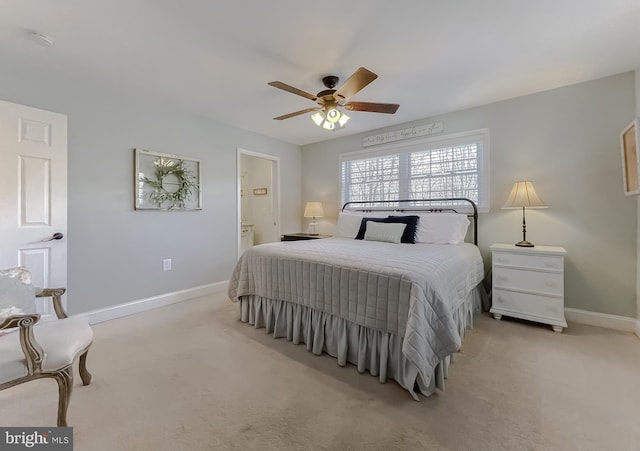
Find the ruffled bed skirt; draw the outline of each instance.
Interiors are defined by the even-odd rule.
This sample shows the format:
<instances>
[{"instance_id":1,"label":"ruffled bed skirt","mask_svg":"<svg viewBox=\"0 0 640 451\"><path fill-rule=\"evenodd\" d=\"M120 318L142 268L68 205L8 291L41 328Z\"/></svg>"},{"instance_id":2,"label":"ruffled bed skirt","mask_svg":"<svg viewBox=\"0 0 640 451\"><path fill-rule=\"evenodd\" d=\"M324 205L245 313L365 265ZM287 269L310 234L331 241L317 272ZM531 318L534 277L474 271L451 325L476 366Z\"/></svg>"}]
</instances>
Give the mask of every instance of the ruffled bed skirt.
<instances>
[{"instance_id":1,"label":"ruffled bed skirt","mask_svg":"<svg viewBox=\"0 0 640 451\"><path fill-rule=\"evenodd\" d=\"M308 350L319 356L323 352L337 358L339 366L345 366L347 362L355 365L360 373L367 371L384 383L388 378L394 380L409 392L415 400L419 400L416 391L427 396L431 394L437 389L444 390L444 380L447 376L452 354L443 358L430 375L421 375L418 370L402 353L403 338L391 333L370 329L329 314L303 306L284 301L265 298L255 295L239 297L239 312L241 321L251 324L258 328L264 328L276 338L284 337L296 344L305 343ZM481 310L480 286L478 286L453 314L461 339L464 335L465 329L473 327L473 314Z\"/></svg>"}]
</instances>

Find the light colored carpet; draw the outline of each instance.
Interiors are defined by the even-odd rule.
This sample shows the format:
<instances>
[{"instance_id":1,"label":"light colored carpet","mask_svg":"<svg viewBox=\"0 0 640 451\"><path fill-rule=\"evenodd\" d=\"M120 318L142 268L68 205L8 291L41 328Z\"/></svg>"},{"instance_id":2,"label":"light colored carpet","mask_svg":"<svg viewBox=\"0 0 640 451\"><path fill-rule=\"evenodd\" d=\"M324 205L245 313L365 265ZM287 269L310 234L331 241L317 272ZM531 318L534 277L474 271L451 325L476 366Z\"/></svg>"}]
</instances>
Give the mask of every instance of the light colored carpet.
<instances>
[{"instance_id":1,"label":"light colored carpet","mask_svg":"<svg viewBox=\"0 0 640 451\"><path fill-rule=\"evenodd\" d=\"M236 320L236 307L223 294L189 301L93 326L96 338L87 362L94 379L89 387L82 387L77 375L68 416L75 431L75 451L128 450L599 450L640 450L640 341L635 335L573 324L562 334L553 333L549 327L511 320L496 321L485 315L477 318L451 368L446 391L416 402L393 381L382 385L371 375L358 373L353 366L339 367L334 359L325 355L318 357L283 339L277 339ZM5 426L52 425L55 420L57 393L55 382L44 379L0 392L0 424Z\"/></svg>"}]
</instances>

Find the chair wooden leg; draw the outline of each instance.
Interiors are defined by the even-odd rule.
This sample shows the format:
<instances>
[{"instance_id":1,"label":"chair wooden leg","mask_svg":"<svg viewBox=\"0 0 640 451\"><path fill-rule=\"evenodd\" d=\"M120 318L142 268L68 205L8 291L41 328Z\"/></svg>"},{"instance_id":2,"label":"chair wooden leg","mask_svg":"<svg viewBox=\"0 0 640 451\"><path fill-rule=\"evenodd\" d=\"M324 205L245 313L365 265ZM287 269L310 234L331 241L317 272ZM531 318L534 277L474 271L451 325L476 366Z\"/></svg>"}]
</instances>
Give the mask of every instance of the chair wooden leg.
<instances>
[{"instance_id":1,"label":"chair wooden leg","mask_svg":"<svg viewBox=\"0 0 640 451\"><path fill-rule=\"evenodd\" d=\"M88 352L88 348L80 357L79 362L79 370L80 376L82 381L85 386L90 384L92 377L91 373L86 369L86 360Z\"/></svg>"},{"instance_id":2,"label":"chair wooden leg","mask_svg":"<svg viewBox=\"0 0 640 451\"><path fill-rule=\"evenodd\" d=\"M67 423L66 416L73 386L73 378L72 365L70 365L56 372L55 378L58 384L59 390L59 394L57 423L58 427L66 427Z\"/></svg>"}]
</instances>

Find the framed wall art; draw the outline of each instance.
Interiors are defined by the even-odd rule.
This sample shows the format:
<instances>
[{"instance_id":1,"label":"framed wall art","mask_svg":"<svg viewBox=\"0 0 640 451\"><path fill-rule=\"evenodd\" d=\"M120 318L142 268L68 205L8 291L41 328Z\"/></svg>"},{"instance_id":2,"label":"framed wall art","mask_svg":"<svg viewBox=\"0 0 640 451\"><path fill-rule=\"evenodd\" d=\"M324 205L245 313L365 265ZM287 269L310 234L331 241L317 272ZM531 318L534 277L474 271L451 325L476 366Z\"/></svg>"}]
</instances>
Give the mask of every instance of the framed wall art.
<instances>
[{"instance_id":1,"label":"framed wall art","mask_svg":"<svg viewBox=\"0 0 640 451\"><path fill-rule=\"evenodd\" d=\"M623 180L623 186L625 195L636 195L640 194L640 170L638 154L638 148L640 128L640 120L637 118L623 130L620 135L622 158Z\"/></svg>"},{"instance_id":2,"label":"framed wall art","mask_svg":"<svg viewBox=\"0 0 640 451\"><path fill-rule=\"evenodd\" d=\"M140 149L134 149L134 209L139 210L202 210L201 187L201 165L200 160L178 155L161 153Z\"/></svg>"}]
</instances>

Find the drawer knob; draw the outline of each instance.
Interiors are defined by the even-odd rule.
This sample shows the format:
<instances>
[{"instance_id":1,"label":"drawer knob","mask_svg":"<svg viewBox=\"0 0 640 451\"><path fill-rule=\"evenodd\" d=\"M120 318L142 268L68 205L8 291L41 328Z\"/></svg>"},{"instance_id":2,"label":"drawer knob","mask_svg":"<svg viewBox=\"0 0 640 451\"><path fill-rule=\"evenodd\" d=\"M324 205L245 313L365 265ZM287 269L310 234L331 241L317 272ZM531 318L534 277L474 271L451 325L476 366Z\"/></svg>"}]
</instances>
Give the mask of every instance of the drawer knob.
<instances>
[{"instance_id":1,"label":"drawer knob","mask_svg":"<svg viewBox=\"0 0 640 451\"><path fill-rule=\"evenodd\" d=\"M555 262L546 262L545 265L545 267L552 268L558 268L558 264Z\"/></svg>"},{"instance_id":2,"label":"drawer knob","mask_svg":"<svg viewBox=\"0 0 640 451\"><path fill-rule=\"evenodd\" d=\"M544 284L547 286L551 288L555 288L557 287L557 283L553 281L548 281Z\"/></svg>"},{"instance_id":3,"label":"drawer knob","mask_svg":"<svg viewBox=\"0 0 640 451\"><path fill-rule=\"evenodd\" d=\"M505 301L504 297L502 296L498 296L497 301L500 303L504 303Z\"/></svg>"},{"instance_id":4,"label":"drawer knob","mask_svg":"<svg viewBox=\"0 0 640 451\"><path fill-rule=\"evenodd\" d=\"M498 275L497 278L498 280L503 281L507 281L508 279L508 277L504 275Z\"/></svg>"}]
</instances>

